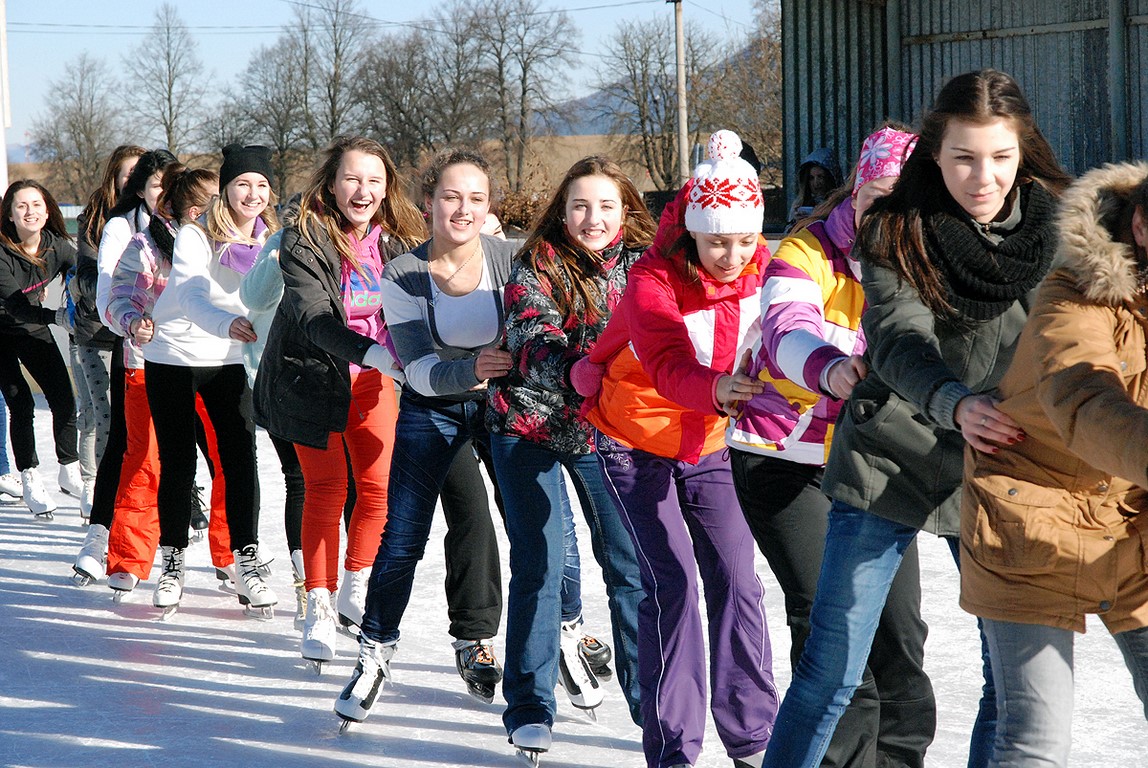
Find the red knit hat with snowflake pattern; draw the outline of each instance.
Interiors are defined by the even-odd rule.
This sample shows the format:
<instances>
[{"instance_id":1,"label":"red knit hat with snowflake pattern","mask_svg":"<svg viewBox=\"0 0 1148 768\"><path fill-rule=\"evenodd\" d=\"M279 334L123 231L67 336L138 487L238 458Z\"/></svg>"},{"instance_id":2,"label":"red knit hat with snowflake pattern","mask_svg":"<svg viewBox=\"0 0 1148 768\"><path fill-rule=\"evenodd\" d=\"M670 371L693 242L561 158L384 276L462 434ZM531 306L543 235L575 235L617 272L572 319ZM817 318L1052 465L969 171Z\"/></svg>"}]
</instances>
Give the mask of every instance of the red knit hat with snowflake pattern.
<instances>
[{"instance_id":1,"label":"red knit hat with snowflake pattern","mask_svg":"<svg viewBox=\"0 0 1148 768\"><path fill-rule=\"evenodd\" d=\"M695 170L684 216L685 226L688 231L709 234L742 234L762 231L764 204L757 174L749 163L739 157L743 145L737 134L728 130L720 130L710 137L707 148L708 159L700 163Z\"/></svg>"}]
</instances>

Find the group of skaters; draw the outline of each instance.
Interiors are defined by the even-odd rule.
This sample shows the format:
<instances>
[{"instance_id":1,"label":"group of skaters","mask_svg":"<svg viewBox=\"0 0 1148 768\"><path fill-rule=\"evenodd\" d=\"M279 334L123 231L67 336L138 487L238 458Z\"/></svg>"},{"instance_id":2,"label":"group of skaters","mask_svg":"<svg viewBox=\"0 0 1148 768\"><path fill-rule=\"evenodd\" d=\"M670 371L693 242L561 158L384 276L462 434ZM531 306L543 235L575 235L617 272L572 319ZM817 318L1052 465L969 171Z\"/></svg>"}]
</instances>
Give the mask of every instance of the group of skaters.
<instances>
[{"instance_id":1,"label":"group of skaters","mask_svg":"<svg viewBox=\"0 0 1148 768\"><path fill-rule=\"evenodd\" d=\"M761 235L764 207L757 174L735 133L717 131L691 178L655 222L618 164L594 155L572 165L517 248L486 229L494 199L489 165L479 152L449 148L429 161L414 200L384 146L360 136L335 139L297 201L277 212L269 150L229 145L218 172L185 167L166 151L121 146L81 217L77 253L49 191L31 180L12 184L0 205L0 372L18 478L0 464L0 492L22 497L35 515L49 518L53 503L37 473L31 394L18 363L40 384L51 410L61 490L78 496L91 524L75 570L123 592L148 579L160 549L153 605L170 612L181 602L199 450L212 470L210 548L218 576L256 613L276 604L259 544L254 424L270 433L287 488L283 522L297 586L301 656L319 666L333 658L338 624L358 628L359 660L333 707L346 724L384 708L401 626L438 503L445 512L448 614L458 670L472 695L490 703L501 686L508 739L531 764L550 749L559 683L575 706L592 713L616 675L650 768L690 767L699 758L708 710L735 767L922 765L937 723L925 652L916 535L923 529L946 538L961 576L961 603L980 627L984 685L969 748L968 766L1066 766L1071 742L1073 635L1098 613L1122 651L1141 701L1148 696L1148 478L1148 163L1111 164L1074 180L1059 166L1018 85L1005 73L983 69L947 81L916 131L889 122L864 139L849 179L804 211L773 255ZM609 599L612 647L582 628L580 564L567 476L584 514ZM754 543L784 591L794 679L783 697L776 687ZM491 479L511 555L502 666L493 648L503 612L501 562L479 461ZM71 333L74 396L50 324ZM45 309L44 288L58 276L67 280L67 304Z\"/></svg>"}]
</instances>

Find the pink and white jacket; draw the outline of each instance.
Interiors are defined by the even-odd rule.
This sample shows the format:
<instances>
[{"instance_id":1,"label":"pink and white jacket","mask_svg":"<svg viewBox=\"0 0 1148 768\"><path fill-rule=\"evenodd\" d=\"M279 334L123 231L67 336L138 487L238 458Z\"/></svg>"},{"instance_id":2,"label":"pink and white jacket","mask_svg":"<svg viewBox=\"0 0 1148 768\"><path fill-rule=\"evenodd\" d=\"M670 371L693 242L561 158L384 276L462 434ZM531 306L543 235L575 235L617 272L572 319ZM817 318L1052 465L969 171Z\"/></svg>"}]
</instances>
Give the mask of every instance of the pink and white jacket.
<instances>
[{"instance_id":1,"label":"pink and white jacket","mask_svg":"<svg viewBox=\"0 0 1148 768\"><path fill-rule=\"evenodd\" d=\"M823 377L829 366L842 358L863 353L866 345L860 321L865 302L860 280L860 264L849 256L854 236L854 206L849 198L832 211L828 218L784 238L765 272L765 281L761 296L761 334L749 372L765 383L765 391L746 403L740 416L729 425L725 443L734 449L781 458L804 464L823 465L827 459L835 421L843 402L822 390Z\"/></svg>"},{"instance_id":2,"label":"pink and white jacket","mask_svg":"<svg viewBox=\"0 0 1148 768\"><path fill-rule=\"evenodd\" d=\"M155 303L166 285L171 267L170 256L165 258L146 226L131 238L114 268L109 285L107 307L105 314L106 323L117 333L125 337L124 352L125 367L129 369L142 369L144 364L142 352L131 336L130 327L133 320L151 317Z\"/></svg>"}]
</instances>

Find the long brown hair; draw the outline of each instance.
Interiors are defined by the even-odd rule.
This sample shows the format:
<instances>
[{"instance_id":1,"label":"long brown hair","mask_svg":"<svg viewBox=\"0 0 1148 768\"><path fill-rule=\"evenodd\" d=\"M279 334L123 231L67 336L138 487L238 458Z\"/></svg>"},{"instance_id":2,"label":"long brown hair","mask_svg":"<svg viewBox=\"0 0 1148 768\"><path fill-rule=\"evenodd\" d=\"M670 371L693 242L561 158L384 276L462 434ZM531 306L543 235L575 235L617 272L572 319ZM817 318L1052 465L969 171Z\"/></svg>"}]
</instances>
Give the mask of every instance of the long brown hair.
<instances>
[{"instance_id":1,"label":"long brown hair","mask_svg":"<svg viewBox=\"0 0 1148 768\"><path fill-rule=\"evenodd\" d=\"M1030 107L1019 86L1009 75L996 70L985 69L953 77L940 91L933 106L923 117L916 149L904 165L899 179L891 194L875 202L858 233L857 244L865 258L874 264L892 270L906 283L916 290L922 302L938 317L950 317L956 312L950 304L938 270L925 254L924 215L944 208L951 200L936 159L950 121L957 120L982 125L1005 119L1017 133L1020 157L1014 189L1025 182L1036 182L1058 197L1072 180L1059 164L1049 144L1035 123Z\"/></svg>"},{"instance_id":2,"label":"long brown hair","mask_svg":"<svg viewBox=\"0 0 1148 768\"><path fill-rule=\"evenodd\" d=\"M13 253L41 268L46 264L42 256L45 244L42 238L37 254L27 254L24 250L12 217L12 212L15 194L24 189L30 188L39 192L44 200L47 218L42 231L48 231L60 239L69 240L65 221L58 205L51 193L39 182L29 179L14 181L8 188L0 202L0 243Z\"/></svg>"},{"instance_id":3,"label":"long brown hair","mask_svg":"<svg viewBox=\"0 0 1148 768\"><path fill-rule=\"evenodd\" d=\"M117 201L116 180L121 166L127 160L140 157L147 152L143 147L136 145L120 145L113 151L106 164L100 185L90 196L79 218L83 225L79 237L94 247L98 246L110 211Z\"/></svg>"},{"instance_id":4,"label":"long brown hair","mask_svg":"<svg viewBox=\"0 0 1148 768\"><path fill-rule=\"evenodd\" d=\"M362 268L346 233L349 223L337 204L332 188L342 159L347 152L356 151L378 157L384 165L386 193L378 210L370 222L398 241L404 251L413 248L425 239L426 228L418 209L404 193L405 184L387 150L378 141L360 136L340 136L335 138L325 151L323 161L312 175L301 196L297 219L297 226L302 236L314 250L319 250L315 237L317 232L324 231L344 261L361 274Z\"/></svg>"},{"instance_id":5,"label":"long brown hair","mask_svg":"<svg viewBox=\"0 0 1148 768\"><path fill-rule=\"evenodd\" d=\"M156 205L157 214L174 221L180 225L189 223L179 219L183 212L193 206L204 209L215 195L219 178L217 173L208 169L192 169L181 163L177 163L166 166L162 178L162 191Z\"/></svg>"},{"instance_id":6,"label":"long brown hair","mask_svg":"<svg viewBox=\"0 0 1148 768\"><path fill-rule=\"evenodd\" d=\"M601 301L595 277L599 273L597 256L569 238L565 223L565 209L570 186L578 179L589 176L603 176L613 182L617 188L623 209L621 232L623 245L628 248L644 248L650 245L656 232L656 226L634 184L617 163L603 156L590 156L578 161L569 169L548 203L537 216L518 258L535 272L549 289L559 312L566 318L572 318L581 308L588 322L597 322L601 317L599 305Z\"/></svg>"}]
</instances>

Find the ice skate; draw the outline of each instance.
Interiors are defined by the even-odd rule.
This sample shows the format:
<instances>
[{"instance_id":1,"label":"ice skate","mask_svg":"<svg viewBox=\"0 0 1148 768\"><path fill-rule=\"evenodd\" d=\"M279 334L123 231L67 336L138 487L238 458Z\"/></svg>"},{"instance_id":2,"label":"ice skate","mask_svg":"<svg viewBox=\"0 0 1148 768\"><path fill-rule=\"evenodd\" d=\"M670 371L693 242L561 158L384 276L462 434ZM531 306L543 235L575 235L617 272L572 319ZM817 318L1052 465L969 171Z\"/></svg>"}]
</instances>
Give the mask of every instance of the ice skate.
<instances>
[{"instance_id":1,"label":"ice skate","mask_svg":"<svg viewBox=\"0 0 1148 768\"><path fill-rule=\"evenodd\" d=\"M565 690L572 705L576 708L585 712L592 720L596 721L596 714L594 710L603 702L603 691L587 659L580 653L581 639L581 621L577 622L563 622L561 626L559 681Z\"/></svg>"},{"instance_id":2,"label":"ice skate","mask_svg":"<svg viewBox=\"0 0 1148 768\"><path fill-rule=\"evenodd\" d=\"M294 629L301 631L305 625L307 614L307 592L305 586L303 555L301 550L294 550L290 554L293 572L293 585L296 597L296 613L294 619Z\"/></svg>"},{"instance_id":3,"label":"ice skate","mask_svg":"<svg viewBox=\"0 0 1148 768\"><path fill-rule=\"evenodd\" d=\"M162 570L153 594L153 606L164 609L162 619L166 620L175 614L182 596L184 577L184 562L185 550L181 548L162 546L161 550Z\"/></svg>"},{"instance_id":4,"label":"ice skate","mask_svg":"<svg viewBox=\"0 0 1148 768\"><path fill-rule=\"evenodd\" d=\"M489 640L455 640L452 644L456 653L456 667L460 675L467 685L468 691L471 695L487 704L493 703L495 688L502 678L502 670L494 656L493 648Z\"/></svg>"},{"instance_id":5,"label":"ice skate","mask_svg":"<svg viewBox=\"0 0 1148 768\"><path fill-rule=\"evenodd\" d=\"M52 522L57 505L44 487L35 468L28 468L21 472L22 495L24 502L37 519Z\"/></svg>"},{"instance_id":6,"label":"ice skate","mask_svg":"<svg viewBox=\"0 0 1148 768\"><path fill-rule=\"evenodd\" d=\"M383 644L363 636L360 639L359 658L351 677L334 704L334 710L342 720L339 732L344 732L350 724L365 721L380 691L392 678L390 663L397 649L397 643Z\"/></svg>"},{"instance_id":7,"label":"ice skate","mask_svg":"<svg viewBox=\"0 0 1148 768\"><path fill-rule=\"evenodd\" d=\"M550 750L552 742L551 728L544 724L528 724L515 728L510 737L510 742L516 747L516 757L528 765L535 766L540 765L540 756Z\"/></svg>"},{"instance_id":8,"label":"ice skate","mask_svg":"<svg viewBox=\"0 0 1148 768\"><path fill-rule=\"evenodd\" d=\"M85 586L104 577L109 533L108 529L103 525L97 524L89 527L85 540L73 565L74 575L73 579L77 586Z\"/></svg>"},{"instance_id":9,"label":"ice skate","mask_svg":"<svg viewBox=\"0 0 1148 768\"><path fill-rule=\"evenodd\" d=\"M234 552L236 575L236 588L239 601L245 608L245 613L256 618L269 619L273 618L273 607L277 602L276 596L264 580L256 544L250 544Z\"/></svg>"},{"instance_id":10,"label":"ice skate","mask_svg":"<svg viewBox=\"0 0 1148 768\"><path fill-rule=\"evenodd\" d=\"M84 484L80 471L79 462L74 462L69 464L61 465L58 472L58 480L60 491L70 496L78 498L82 497Z\"/></svg>"},{"instance_id":11,"label":"ice skate","mask_svg":"<svg viewBox=\"0 0 1148 768\"><path fill-rule=\"evenodd\" d=\"M218 583L219 590L230 594L237 594L236 581L236 572L234 563L223 566L215 566L215 573Z\"/></svg>"},{"instance_id":12,"label":"ice skate","mask_svg":"<svg viewBox=\"0 0 1148 768\"><path fill-rule=\"evenodd\" d=\"M190 526L192 534L191 539L198 542L204 538L204 533L209 527L210 522L207 513L207 508L204 504L202 495L203 487L193 484L192 488Z\"/></svg>"},{"instance_id":13,"label":"ice skate","mask_svg":"<svg viewBox=\"0 0 1148 768\"><path fill-rule=\"evenodd\" d=\"M113 602L118 604L122 601L124 597L135 589L139 582L139 578L133 574L124 572L119 572L108 575L108 585L113 591Z\"/></svg>"},{"instance_id":14,"label":"ice skate","mask_svg":"<svg viewBox=\"0 0 1148 768\"><path fill-rule=\"evenodd\" d=\"M345 571L337 596L337 607L339 623L345 628L355 627L357 629L361 625L365 608L367 589L371 571L370 567L357 571Z\"/></svg>"},{"instance_id":15,"label":"ice skate","mask_svg":"<svg viewBox=\"0 0 1148 768\"><path fill-rule=\"evenodd\" d=\"M19 499L23 499L22 481L19 475L12 473L0 475L0 495Z\"/></svg>"},{"instance_id":16,"label":"ice skate","mask_svg":"<svg viewBox=\"0 0 1148 768\"><path fill-rule=\"evenodd\" d=\"M79 502L79 509L82 523L88 526L94 501L94 479L84 480L83 487Z\"/></svg>"},{"instance_id":17,"label":"ice skate","mask_svg":"<svg viewBox=\"0 0 1148 768\"><path fill-rule=\"evenodd\" d=\"M307 592L307 618L304 626L300 652L302 657L313 664L317 675L322 673L323 664L334 659L337 630L334 612L331 603L331 592L325 588L315 588Z\"/></svg>"},{"instance_id":18,"label":"ice skate","mask_svg":"<svg viewBox=\"0 0 1148 768\"><path fill-rule=\"evenodd\" d=\"M609 645L594 636L583 633L580 638L578 650L581 655L589 664L596 678L600 681L608 681L612 679L613 673L610 663L612 659L612 651Z\"/></svg>"}]
</instances>

